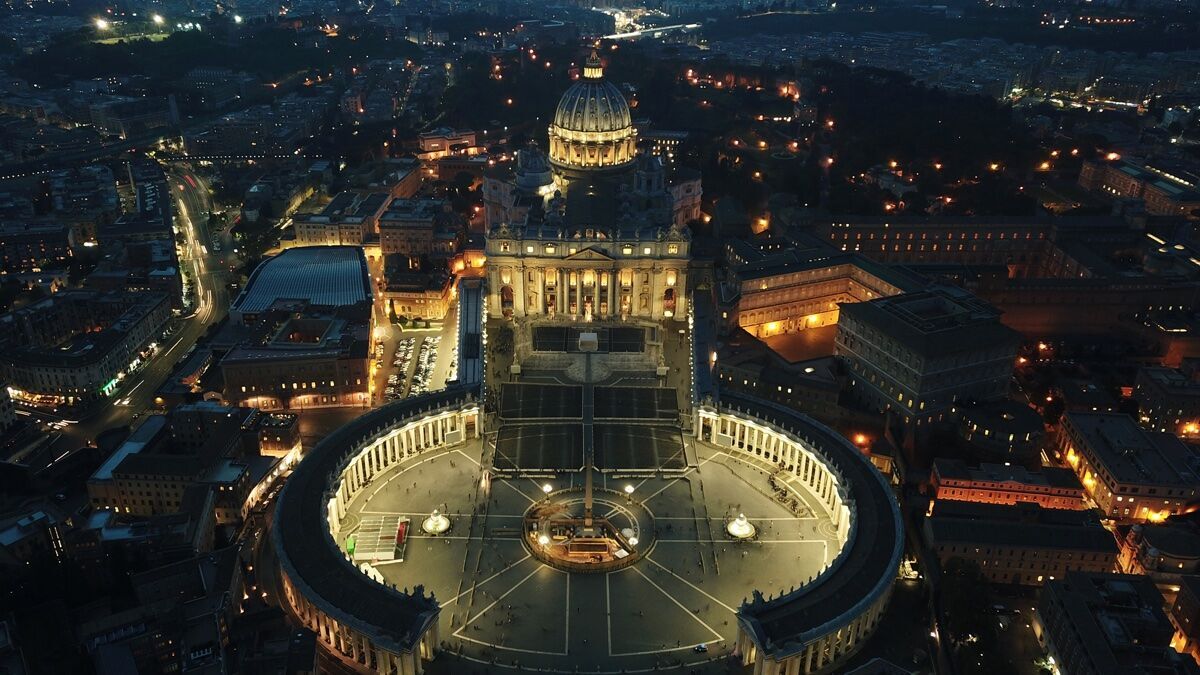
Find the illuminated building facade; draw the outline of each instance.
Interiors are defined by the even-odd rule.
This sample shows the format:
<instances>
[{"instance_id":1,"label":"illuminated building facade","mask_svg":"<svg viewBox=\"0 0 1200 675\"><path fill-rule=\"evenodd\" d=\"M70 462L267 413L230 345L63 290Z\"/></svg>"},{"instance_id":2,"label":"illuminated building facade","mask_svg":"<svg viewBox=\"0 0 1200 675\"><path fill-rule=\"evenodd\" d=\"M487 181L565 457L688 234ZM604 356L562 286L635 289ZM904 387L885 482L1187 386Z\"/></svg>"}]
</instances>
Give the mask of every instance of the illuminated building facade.
<instances>
[{"instance_id":1,"label":"illuminated building facade","mask_svg":"<svg viewBox=\"0 0 1200 675\"><path fill-rule=\"evenodd\" d=\"M1054 467L1043 467L1037 472L1031 472L1022 466L985 463L976 468L969 467L961 459L935 458L931 478L931 487L938 502L945 500L1011 505L1026 502L1052 509L1085 509L1083 487L1070 470Z\"/></svg>"},{"instance_id":2,"label":"illuminated building facade","mask_svg":"<svg viewBox=\"0 0 1200 675\"><path fill-rule=\"evenodd\" d=\"M484 177L488 305L501 316L594 320L631 319L658 320L685 317L690 237L684 225L699 214L700 176L689 174L670 186L661 158L637 154L636 135L624 95L604 78L599 57L591 55L581 78L562 96L549 131L551 148L548 156L532 145L519 151L512 174L500 171Z\"/></svg>"},{"instance_id":3,"label":"illuminated building facade","mask_svg":"<svg viewBox=\"0 0 1200 675\"><path fill-rule=\"evenodd\" d=\"M569 233L557 228L530 228L515 230L502 226L492 231L487 243L489 307L496 307L503 316L581 319L680 319L686 315L686 295L690 240L685 231L675 230L606 231L588 228Z\"/></svg>"},{"instance_id":4,"label":"illuminated building facade","mask_svg":"<svg viewBox=\"0 0 1200 675\"><path fill-rule=\"evenodd\" d=\"M448 313L454 298L454 279L446 273L398 272L392 270L393 261L389 258L387 262L388 269L386 282L382 294L387 311L394 316L410 319L441 320Z\"/></svg>"},{"instance_id":5,"label":"illuminated building facade","mask_svg":"<svg viewBox=\"0 0 1200 675\"><path fill-rule=\"evenodd\" d=\"M832 254L823 247L804 250L793 248L777 252L762 252L742 242L731 242L728 246L738 250L729 252L730 259L743 261L734 266L722 289L722 296L725 323L738 327L760 338L838 323L839 304L862 302L891 296L920 288L923 283L910 275L853 254Z\"/></svg>"},{"instance_id":6,"label":"illuminated building facade","mask_svg":"<svg viewBox=\"0 0 1200 675\"><path fill-rule=\"evenodd\" d=\"M637 318L655 320L686 317L686 295L690 248L690 233L672 222L673 201L666 187L661 162L647 155L632 162L632 175L598 182L576 182L564 198L554 187L556 179L544 155L533 146L518 152L515 181L484 183L489 220L496 223L488 232L486 246L489 304L504 316L597 320Z\"/></svg>"},{"instance_id":7,"label":"illuminated building facade","mask_svg":"<svg viewBox=\"0 0 1200 675\"><path fill-rule=\"evenodd\" d=\"M258 265L230 310L230 320L213 339L228 349L220 363L228 402L269 410L335 406L364 406L370 404L370 341L374 323L374 291L362 249L355 247L304 247L288 249Z\"/></svg>"},{"instance_id":8,"label":"illuminated building facade","mask_svg":"<svg viewBox=\"0 0 1200 675\"><path fill-rule=\"evenodd\" d=\"M1143 199L1148 213L1159 215L1187 216L1200 207L1200 192L1195 175L1167 166L1160 166L1154 163L1141 164L1124 160L1110 161L1085 161L1080 172L1078 183L1086 189L1101 192L1113 197Z\"/></svg>"},{"instance_id":9,"label":"illuminated building facade","mask_svg":"<svg viewBox=\"0 0 1200 675\"><path fill-rule=\"evenodd\" d=\"M393 199L378 220L380 251L383 255L400 254L412 257L423 256L451 257L456 251L459 224L447 201L423 199Z\"/></svg>"},{"instance_id":10,"label":"illuminated building facade","mask_svg":"<svg viewBox=\"0 0 1200 675\"><path fill-rule=\"evenodd\" d=\"M365 193L341 192L318 213L296 214L293 218L297 246L357 246L362 244L379 229L379 219L391 198L388 192L371 192Z\"/></svg>"},{"instance_id":11,"label":"illuminated building facade","mask_svg":"<svg viewBox=\"0 0 1200 675\"><path fill-rule=\"evenodd\" d=\"M1168 611L1168 616L1176 630L1171 644L1176 650L1189 655L1200 665L1200 576L1192 575L1185 575L1180 579L1179 588Z\"/></svg>"},{"instance_id":12,"label":"illuminated building facade","mask_svg":"<svg viewBox=\"0 0 1200 675\"><path fill-rule=\"evenodd\" d=\"M447 154L457 146L467 148L476 145L476 132L469 130L457 130L446 127L440 127L417 135L421 153L434 153L431 157Z\"/></svg>"},{"instance_id":13,"label":"illuminated building facade","mask_svg":"<svg viewBox=\"0 0 1200 675\"><path fill-rule=\"evenodd\" d=\"M1178 586L1184 576L1200 573L1200 529L1188 522L1178 522L1156 523L1148 522L1122 526L1118 530L1120 549L1119 565L1122 572L1133 574L1146 575L1165 588Z\"/></svg>"},{"instance_id":14,"label":"illuminated building facade","mask_svg":"<svg viewBox=\"0 0 1200 675\"><path fill-rule=\"evenodd\" d=\"M963 281L971 281L973 292L1003 312L1003 323L1030 337L1040 339L1052 334L1112 334L1114 329L1162 342L1171 336L1151 335L1142 323L1127 318L1137 313L1195 304L1198 284L1190 274L1196 265L1181 256L1186 273L1162 272L1162 253L1151 253L1138 262L1116 265L1107 262L1119 257L1119 251L1143 250L1153 242L1153 248L1167 250L1161 238L1145 233L1146 217L1133 209L1120 216L1026 217L844 217L814 223L814 234L838 251L860 254L878 262L906 265L919 273L925 265L935 274L960 275Z\"/></svg>"},{"instance_id":15,"label":"illuminated building facade","mask_svg":"<svg viewBox=\"0 0 1200 675\"><path fill-rule=\"evenodd\" d=\"M318 343L303 347L290 340L275 340L261 348L247 345L237 347L229 351L220 363L226 386L226 398L229 402L271 410L339 406L367 406L370 402L370 362L365 323L350 324L336 319L311 318L304 321L309 325L322 324L311 335L320 335Z\"/></svg>"},{"instance_id":16,"label":"illuminated building facade","mask_svg":"<svg viewBox=\"0 0 1200 675\"><path fill-rule=\"evenodd\" d=\"M0 270L7 274L14 274L38 271L67 265L72 257L72 250L75 244L73 231L68 226L61 224L6 223L0 225Z\"/></svg>"},{"instance_id":17,"label":"illuminated building facade","mask_svg":"<svg viewBox=\"0 0 1200 675\"><path fill-rule=\"evenodd\" d=\"M1062 419L1057 446L1058 453L1077 475L1089 497L1108 518L1131 521L1161 521L1170 515L1182 513L1195 501L1200 484L1196 474L1197 464L1195 454L1173 434L1147 431L1139 427L1132 417L1122 414L1079 412L1068 412Z\"/></svg>"},{"instance_id":18,"label":"illuminated building facade","mask_svg":"<svg viewBox=\"0 0 1200 675\"><path fill-rule=\"evenodd\" d=\"M846 252L858 252L880 262L918 264L996 265L1007 267L1009 277L1036 276L1050 248L1051 223L1050 219L1008 218L937 218L898 216L894 217L856 217L852 219L838 219L819 225L818 233L837 249Z\"/></svg>"},{"instance_id":19,"label":"illuminated building facade","mask_svg":"<svg viewBox=\"0 0 1200 675\"><path fill-rule=\"evenodd\" d=\"M121 379L143 362L171 314L171 300L167 294L144 292L71 290L60 292L0 317L0 343L3 353L0 357L0 377L14 390L16 398L34 403L67 404L94 400L111 394Z\"/></svg>"},{"instance_id":20,"label":"illuminated building facade","mask_svg":"<svg viewBox=\"0 0 1200 675\"><path fill-rule=\"evenodd\" d=\"M124 516L147 517L178 513L186 509L189 496L198 491L211 491L213 498L211 510L217 524L238 522L243 518L256 486L276 461L258 454L271 455L271 450L258 442L267 421L258 411L203 401L176 407L167 415L151 415L87 480L88 497L93 508L111 510ZM276 425L276 433L285 430Z\"/></svg>"}]
</instances>

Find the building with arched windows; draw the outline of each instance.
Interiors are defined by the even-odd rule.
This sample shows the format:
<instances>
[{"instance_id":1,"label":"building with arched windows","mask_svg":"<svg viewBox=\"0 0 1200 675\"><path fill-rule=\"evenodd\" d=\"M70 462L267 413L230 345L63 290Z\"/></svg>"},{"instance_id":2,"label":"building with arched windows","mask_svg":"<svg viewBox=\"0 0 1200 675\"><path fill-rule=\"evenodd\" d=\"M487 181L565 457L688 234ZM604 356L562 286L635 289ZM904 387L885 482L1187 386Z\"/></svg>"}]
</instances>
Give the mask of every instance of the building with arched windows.
<instances>
[{"instance_id":1,"label":"building with arched windows","mask_svg":"<svg viewBox=\"0 0 1200 675\"><path fill-rule=\"evenodd\" d=\"M637 134L623 93L605 78L601 60L593 53L584 67L582 77L562 95L549 128L549 154L532 144L516 153L515 166L497 169L484 179L485 224L488 229L487 245L489 306L498 314L515 318L534 317L589 320L628 319L677 319L687 314L682 292L686 287L690 240L685 224L699 216L700 178L694 171L669 175L659 157L637 153Z\"/></svg>"}]
</instances>

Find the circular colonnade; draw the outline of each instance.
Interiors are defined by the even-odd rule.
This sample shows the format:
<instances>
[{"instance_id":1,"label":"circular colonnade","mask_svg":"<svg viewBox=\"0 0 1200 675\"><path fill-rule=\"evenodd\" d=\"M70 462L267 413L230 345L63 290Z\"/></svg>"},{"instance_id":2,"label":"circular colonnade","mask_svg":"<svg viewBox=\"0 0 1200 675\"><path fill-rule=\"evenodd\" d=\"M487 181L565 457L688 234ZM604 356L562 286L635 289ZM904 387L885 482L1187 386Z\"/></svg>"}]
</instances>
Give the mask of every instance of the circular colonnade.
<instances>
[{"instance_id":1,"label":"circular colonnade","mask_svg":"<svg viewBox=\"0 0 1200 675\"><path fill-rule=\"evenodd\" d=\"M696 406L693 426L696 441L737 457L772 467L809 490L833 526L839 549L815 576L786 580L787 589L744 589L750 599L737 608L736 654L759 675L828 672L857 650L877 625L885 609L900 562L903 535L898 507L884 479L855 447L837 433L795 411L748 396L726 394L719 405L709 402ZM459 388L401 401L364 414L324 439L298 466L281 495L272 536L280 566L282 590L296 618L315 631L326 650L378 673L422 673L426 662L437 658L443 645L438 630L439 601L421 585L419 568L409 587L388 586L354 565L338 545L350 504L384 472L411 459L480 438L483 415L474 389ZM599 492L598 497L630 516L617 527L633 552L654 545L654 520L619 493ZM550 530L524 533L532 554L563 570L562 560L547 554L554 545ZM723 525L731 542L754 538L755 524L740 514ZM432 514L426 521L436 530L447 524ZM637 562L637 555L619 562L621 567ZM552 506L556 495L546 494L546 502Z\"/></svg>"}]
</instances>

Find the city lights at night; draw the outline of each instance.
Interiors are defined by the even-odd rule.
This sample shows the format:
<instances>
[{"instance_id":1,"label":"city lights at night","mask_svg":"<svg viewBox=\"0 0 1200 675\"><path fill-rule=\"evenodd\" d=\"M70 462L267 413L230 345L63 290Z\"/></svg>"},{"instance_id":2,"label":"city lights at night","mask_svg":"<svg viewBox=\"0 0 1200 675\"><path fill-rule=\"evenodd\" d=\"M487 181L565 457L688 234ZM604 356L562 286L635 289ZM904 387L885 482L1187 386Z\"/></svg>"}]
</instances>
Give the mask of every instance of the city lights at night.
<instances>
[{"instance_id":1,"label":"city lights at night","mask_svg":"<svg viewBox=\"0 0 1200 675\"><path fill-rule=\"evenodd\" d=\"M0 27L0 375L0 673L294 673L408 675L542 673L1089 675L1100 673L1200 674L1200 127L1200 16L1187 1L985 0L929 5L890 0L684 0L593 3L304 0L133 4L9 3Z\"/></svg>"}]
</instances>

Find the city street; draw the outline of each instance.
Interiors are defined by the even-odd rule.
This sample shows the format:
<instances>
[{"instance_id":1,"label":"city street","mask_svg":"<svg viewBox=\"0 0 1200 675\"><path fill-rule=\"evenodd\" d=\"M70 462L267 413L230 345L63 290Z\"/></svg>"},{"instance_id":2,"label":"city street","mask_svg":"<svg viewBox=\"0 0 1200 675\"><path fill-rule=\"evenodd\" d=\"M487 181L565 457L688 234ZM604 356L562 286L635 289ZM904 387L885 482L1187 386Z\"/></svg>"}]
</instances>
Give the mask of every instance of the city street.
<instances>
[{"instance_id":1,"label":"city street","mask_svg":"<svg viewBox=\"0 0 1200 675\"><path fill-rule=\"evenodd\" d=\"M55 461L59 461L82 446L94 440L99 433L107 429L128 424L154 405L154 393L171 373L175 366L206 331L225 316L229 302L223 256L211 250L207 219L211 204L209 189L200 177L183 167L171 167L168 171L168 183L176 200L176 226L185 238L180 263L190 278L196 301L194 314L178 319L178 329L172 334L156 356L126 380L110 398L94 407L83 419L66 427L51 447L58 453ZM37 410L40 417L56 417Z\"/></svg>"}]
</instances>

